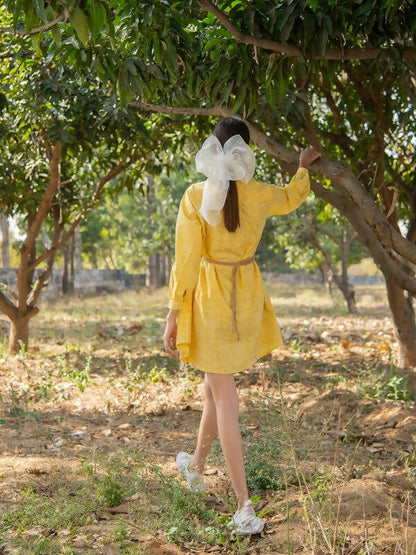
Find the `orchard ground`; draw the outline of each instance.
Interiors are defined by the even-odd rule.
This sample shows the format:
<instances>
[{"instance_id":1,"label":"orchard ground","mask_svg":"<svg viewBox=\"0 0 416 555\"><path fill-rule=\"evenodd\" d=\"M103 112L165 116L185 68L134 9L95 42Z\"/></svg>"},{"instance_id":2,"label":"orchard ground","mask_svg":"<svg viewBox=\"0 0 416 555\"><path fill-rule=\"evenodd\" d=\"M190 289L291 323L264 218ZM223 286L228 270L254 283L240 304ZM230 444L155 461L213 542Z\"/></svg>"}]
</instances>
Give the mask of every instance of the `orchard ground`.
<instances>
[{"instance_id":1,"label":"orchard ground","mask_svg":"<svg viewBox=\"0 0 416 555\"><path fill-rule=\"evenodd\" d=\"M214 445L206 470L207 495L191 496L175 469L176 452L194 447L203 400L202 374L167 357L160 346L167 301L167 290L65 300L52 304L43 303L40 315L32 321L31 350L7 358L5 332L0 365L0 553L145 554L225 553L284 554L416 554L416 455L413 447L416 434L415 398L403 374L394 365L396 347L383 286L357 288L359 316L347 316L341 298L331 299L320 286L296 287L275 283L268 286L285 339L285 347L236 377L241 397L241 418L249 486L259 514L268 522L261 536L241 539L231 534L226 525L236 507L218 441Z\"/></svg>"}]
</instances>

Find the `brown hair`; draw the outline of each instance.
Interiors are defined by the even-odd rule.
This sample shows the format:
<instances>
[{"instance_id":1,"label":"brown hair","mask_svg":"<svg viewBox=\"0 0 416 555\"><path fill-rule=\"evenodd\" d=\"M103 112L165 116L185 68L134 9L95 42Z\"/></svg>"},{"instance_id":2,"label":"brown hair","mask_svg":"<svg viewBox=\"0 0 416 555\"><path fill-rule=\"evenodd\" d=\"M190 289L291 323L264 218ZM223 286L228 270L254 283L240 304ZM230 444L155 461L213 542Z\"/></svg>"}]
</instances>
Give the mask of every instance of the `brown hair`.
<instances>
[{"instance_id":1,"label":"brown hair","mask_svg":"<svg viewBox=\"0 0 416 555\"><path fill-rule=\"evenodd\" d=\"M223 146L229 138L235 135L240 135L248 145L250 141L250 137L248 128L244 121L235 117L226 117L218 122L214 129L214 134ZM224 206L224 220L226 229L230 232L235 232L240 225L239 213L238 192L236 182L235 180L230 180L229 188Z\"/></svg>"}]
</instances>

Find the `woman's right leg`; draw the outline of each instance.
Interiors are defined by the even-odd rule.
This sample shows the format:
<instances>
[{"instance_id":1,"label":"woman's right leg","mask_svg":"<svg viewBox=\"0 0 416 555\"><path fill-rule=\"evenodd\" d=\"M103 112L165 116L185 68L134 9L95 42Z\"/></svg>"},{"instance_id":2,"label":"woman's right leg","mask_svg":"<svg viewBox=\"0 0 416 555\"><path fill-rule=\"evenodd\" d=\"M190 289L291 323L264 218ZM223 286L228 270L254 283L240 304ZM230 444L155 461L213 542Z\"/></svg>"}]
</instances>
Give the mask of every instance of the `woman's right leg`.
<instances>
[{"instance_id":1,"label":"woman's right leg","mask_svg":"<svg viewBox=\"0 0 416 555\"><path fill-rule=\"evenodd\" d=\"M234 490L238 500L238 509L241 509L249 498L243 456L243 447L238 417L239 409L239 400L233 374L218 374L206 373L206 380L210 387L215 404L217 425L221 445Z\"/></svg>"},{"instance_id":2,"label":"woman's right leg","mask_svg":"<svg viewBox=\"0 0 416 555\"><path fill-rule=\"evenodd\" d=\"M194 454L189 466L189 471L196 470L198 474L203 474L204 465L206 457L217 434L218 433L216 411L214 400L210 386L207 380L207 375L205 375L205 383L204 381L205 394L203 412L201 418L197 444Z\"/></svg>"}]
</instances>

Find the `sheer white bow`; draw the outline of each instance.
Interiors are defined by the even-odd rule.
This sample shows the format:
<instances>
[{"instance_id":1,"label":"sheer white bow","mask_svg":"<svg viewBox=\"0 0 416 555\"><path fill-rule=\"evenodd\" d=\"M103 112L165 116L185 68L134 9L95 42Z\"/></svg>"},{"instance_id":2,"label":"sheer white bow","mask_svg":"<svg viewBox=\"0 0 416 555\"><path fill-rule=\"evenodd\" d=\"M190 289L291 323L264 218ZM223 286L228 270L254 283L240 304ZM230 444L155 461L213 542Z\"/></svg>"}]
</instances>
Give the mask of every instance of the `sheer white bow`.
<instances>
[{"instance_id":1,"label":"sheer white bow","mask_svg":"<svg viewBox=\"0 0 416 555\"><path fill-rule=\"evenodd\" d=\"M229 186L229 180L239 180L246 183L253 177L255 166L255 154L240 135L235 135L226 141L223 147L217 137L213 136L208 137L197 154L195 159L196 169L207 177L204 187L202 203L199 211L205 220L214 227L220 222L220 213L224 206Z\"/></svg>"}]
</instances>

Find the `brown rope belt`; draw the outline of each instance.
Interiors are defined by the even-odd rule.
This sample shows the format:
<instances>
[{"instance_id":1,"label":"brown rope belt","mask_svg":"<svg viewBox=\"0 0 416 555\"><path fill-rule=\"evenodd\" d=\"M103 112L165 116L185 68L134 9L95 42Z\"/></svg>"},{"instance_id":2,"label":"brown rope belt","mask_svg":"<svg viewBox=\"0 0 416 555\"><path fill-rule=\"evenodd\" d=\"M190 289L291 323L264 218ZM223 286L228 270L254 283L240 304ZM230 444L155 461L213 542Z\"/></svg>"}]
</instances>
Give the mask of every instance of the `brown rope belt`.
<instances>
[{"instance_id":1,"label":"brown rope belt","mask_svg":"<svg viewBox=\"0 0 416 555\"><path fill-rule=\"evenodd\" d=\"M232 284L231 301L231 305L233 316L233 332L236 332L237 340L240 341L240 337L237 326L237 298L236 281L237 269L241 266L248 265L254 261L254 256L248 258L235 262L218 261L204 257L201 258L206 262L218 265L228 266L232 266L232 273L231 280Z\"/></svg>"}]
</instances>

